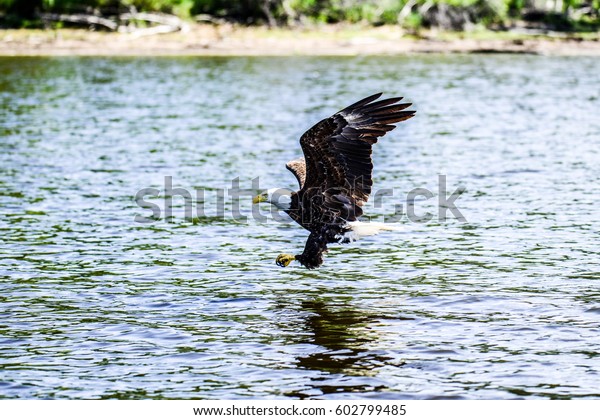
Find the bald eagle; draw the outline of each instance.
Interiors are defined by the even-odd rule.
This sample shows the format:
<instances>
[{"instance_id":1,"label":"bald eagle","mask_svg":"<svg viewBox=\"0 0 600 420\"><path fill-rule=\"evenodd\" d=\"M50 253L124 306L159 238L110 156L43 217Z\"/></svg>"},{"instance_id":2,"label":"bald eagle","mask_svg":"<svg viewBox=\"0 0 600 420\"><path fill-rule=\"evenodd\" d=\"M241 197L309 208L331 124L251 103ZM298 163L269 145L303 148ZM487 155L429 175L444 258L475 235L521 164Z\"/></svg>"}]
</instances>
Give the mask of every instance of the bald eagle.
<instances>
[{"instance_id":1,"label":"bald eagle","mask_svg":"<svg viewBox=\"0 0 600 420\"><path fill-rule=\"evenodd\" d=\"M379 138L395 128L394 124L411 118L416 111L406 110L412 103L398 103L403 97L393 98L376 101L383 93L379 93L360 100L316 124L301 136L300 143L304 156L287 163L286 168L294 174L301 188L296 192L286 189L270 189L253 198L253 203L269 202L285 212L295 221L310 232L303 251L300 255L280 254L276 260L277 265L284 267L295 260L310 270L323 264L323 256L329 243L346 243L367 235L375 234L383 230L393 230L383 223L368 223L357 221L363 212L361 207L368 199L371 192L373 164L371 158L372 146Z\"/></svg>"}]
</instances>

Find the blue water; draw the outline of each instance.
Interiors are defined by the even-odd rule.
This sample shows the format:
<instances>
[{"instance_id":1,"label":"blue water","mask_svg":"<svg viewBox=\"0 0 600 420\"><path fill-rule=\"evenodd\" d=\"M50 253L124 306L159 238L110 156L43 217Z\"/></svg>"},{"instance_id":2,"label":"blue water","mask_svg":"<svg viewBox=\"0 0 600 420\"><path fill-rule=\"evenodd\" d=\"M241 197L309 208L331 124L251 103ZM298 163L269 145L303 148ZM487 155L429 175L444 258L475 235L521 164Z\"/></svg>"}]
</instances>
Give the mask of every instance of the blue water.
<instances>
[{"instance_id":1,"label":"blue water","mask_svg":"<svg viewBox=\"0 0 600 420\"><path fill-rule=\"evenodd\" d=\"M600 78L596 59L500 55L316 58L0 58L0 398L571 398L600 397L600 170ZM418 114L381 140L373 150L375 188L394 192L379 206L365 206L376 221L388 220L402 203L401 230L331 249L322 268L311 272L293 264L283 270L273 263L279 252L300 253L308 234L291 221L255 220L249 196L239 201L246 223L233 216L237 205L228 194L235 177L246 190L258 176L261 188L296 186L283 164L301 153L297 139L312 124L364 96L380 91L407 97ZM185 219L183 199L174 197L171 217L166 217L165 177L171 177L174 187L188 190L201 209ZM467 221L439 217L440 174L448 192L464 191L454 203ZM135 194L146 187L160 191L145 198L159 206L160 214L152 223L136 223L134 217L152 214L135 203ZM433 198L417 197L414 209L406 207L406 195L417 187L431 191Z\"/></svg>"}]
</instances>

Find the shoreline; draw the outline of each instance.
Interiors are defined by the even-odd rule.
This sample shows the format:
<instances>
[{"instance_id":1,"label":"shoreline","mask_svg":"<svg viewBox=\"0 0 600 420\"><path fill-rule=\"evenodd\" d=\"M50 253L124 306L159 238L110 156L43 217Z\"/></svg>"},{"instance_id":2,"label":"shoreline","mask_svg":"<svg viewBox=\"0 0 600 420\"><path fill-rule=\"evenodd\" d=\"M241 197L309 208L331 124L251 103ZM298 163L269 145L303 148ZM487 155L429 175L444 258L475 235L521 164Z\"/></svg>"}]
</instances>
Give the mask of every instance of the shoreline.
<instances>
[{"instance_id":1,"label":"shoreline","mask_svg":"<svg viewBox=\"0 0 600 420\"><path fill-rule=\"evenodd\" d=\"M562 56L600 56L600 33L535 35L523 33L486 31L458 33L427 31L417 38L394 26L371 27L335 25L305 29L284 28L246 27L227 24L218 25L202 24L192 24L184 31L155 35L142 36L111 32L95 32L79 29L37 30L0 30L0 56L224 56L325 56L392 55L440 53L502 53Z\"/></svg>"}]
</instances>

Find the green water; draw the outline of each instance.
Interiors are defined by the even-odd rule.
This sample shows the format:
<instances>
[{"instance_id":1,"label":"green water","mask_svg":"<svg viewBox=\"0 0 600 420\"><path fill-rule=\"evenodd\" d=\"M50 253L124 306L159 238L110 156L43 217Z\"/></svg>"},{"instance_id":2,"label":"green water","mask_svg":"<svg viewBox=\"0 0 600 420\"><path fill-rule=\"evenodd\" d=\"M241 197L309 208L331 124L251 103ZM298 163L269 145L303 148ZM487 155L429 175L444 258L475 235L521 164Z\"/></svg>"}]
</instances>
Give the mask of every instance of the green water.
<instances>
[{"instance_id":1,"label":"green water","mask_svg":"<svg viewBox=\"0 0 600 420\"><path fill-rule=\"evenodd\" d=\"M600 397L600 118L600 76L597 59L520 56L430 56L402 57L312 58L1 58L0 63L0 398L563 398ZM239 176L241 188L251 189L251 180L259 176L261 187L296 187L284 164L301 153L296 139L312 124L360 98L379 91L408 98L418 115L381 140L374 149L375 189L394 189L380 207L366 206L366 213L381 221L416 187L431 190L433 199L417 198L414 213L437 216L423 223L402 217L403 231L384 234L350 245L332 247L322 268L313 272L293 265L282 270L273 263L279 252L300 253L307 233L290 221L254 220L249 197L240 201L245 223L232 216L236 205L226 192L220 216L219 195ZM185 220L182 199L174 197L173 217L164 220L164 177L172 177L173 187L204 191L203 212ZM439 175L446 175L447 191L465 190L455 203L467 222L438 219ZM133 201L137 192L148 187L161 191L152 201L161 207L161 216L152 223L135 223L134 217L150 215Z\"/></svg>"}]
</instances>

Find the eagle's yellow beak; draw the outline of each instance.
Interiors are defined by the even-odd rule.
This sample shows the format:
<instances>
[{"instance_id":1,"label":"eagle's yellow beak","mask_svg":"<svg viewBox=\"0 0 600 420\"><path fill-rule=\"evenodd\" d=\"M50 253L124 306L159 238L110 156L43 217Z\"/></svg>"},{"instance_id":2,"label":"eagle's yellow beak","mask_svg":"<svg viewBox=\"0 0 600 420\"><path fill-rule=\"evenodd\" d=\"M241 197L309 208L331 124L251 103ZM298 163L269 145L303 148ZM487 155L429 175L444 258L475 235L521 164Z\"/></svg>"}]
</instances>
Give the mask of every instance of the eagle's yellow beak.
<instances>
[{"instance_id":1,"label":"eagle's yellow beak","mask_svg":"<svg viewBox=\"0 0 600 420\"><path fill-rule=\"evenodd\" d=\"M254 197L253 196L252 203L255 204L256 204L267 201L263 195L258 195Z\"/></svg>"}]
</instances>

